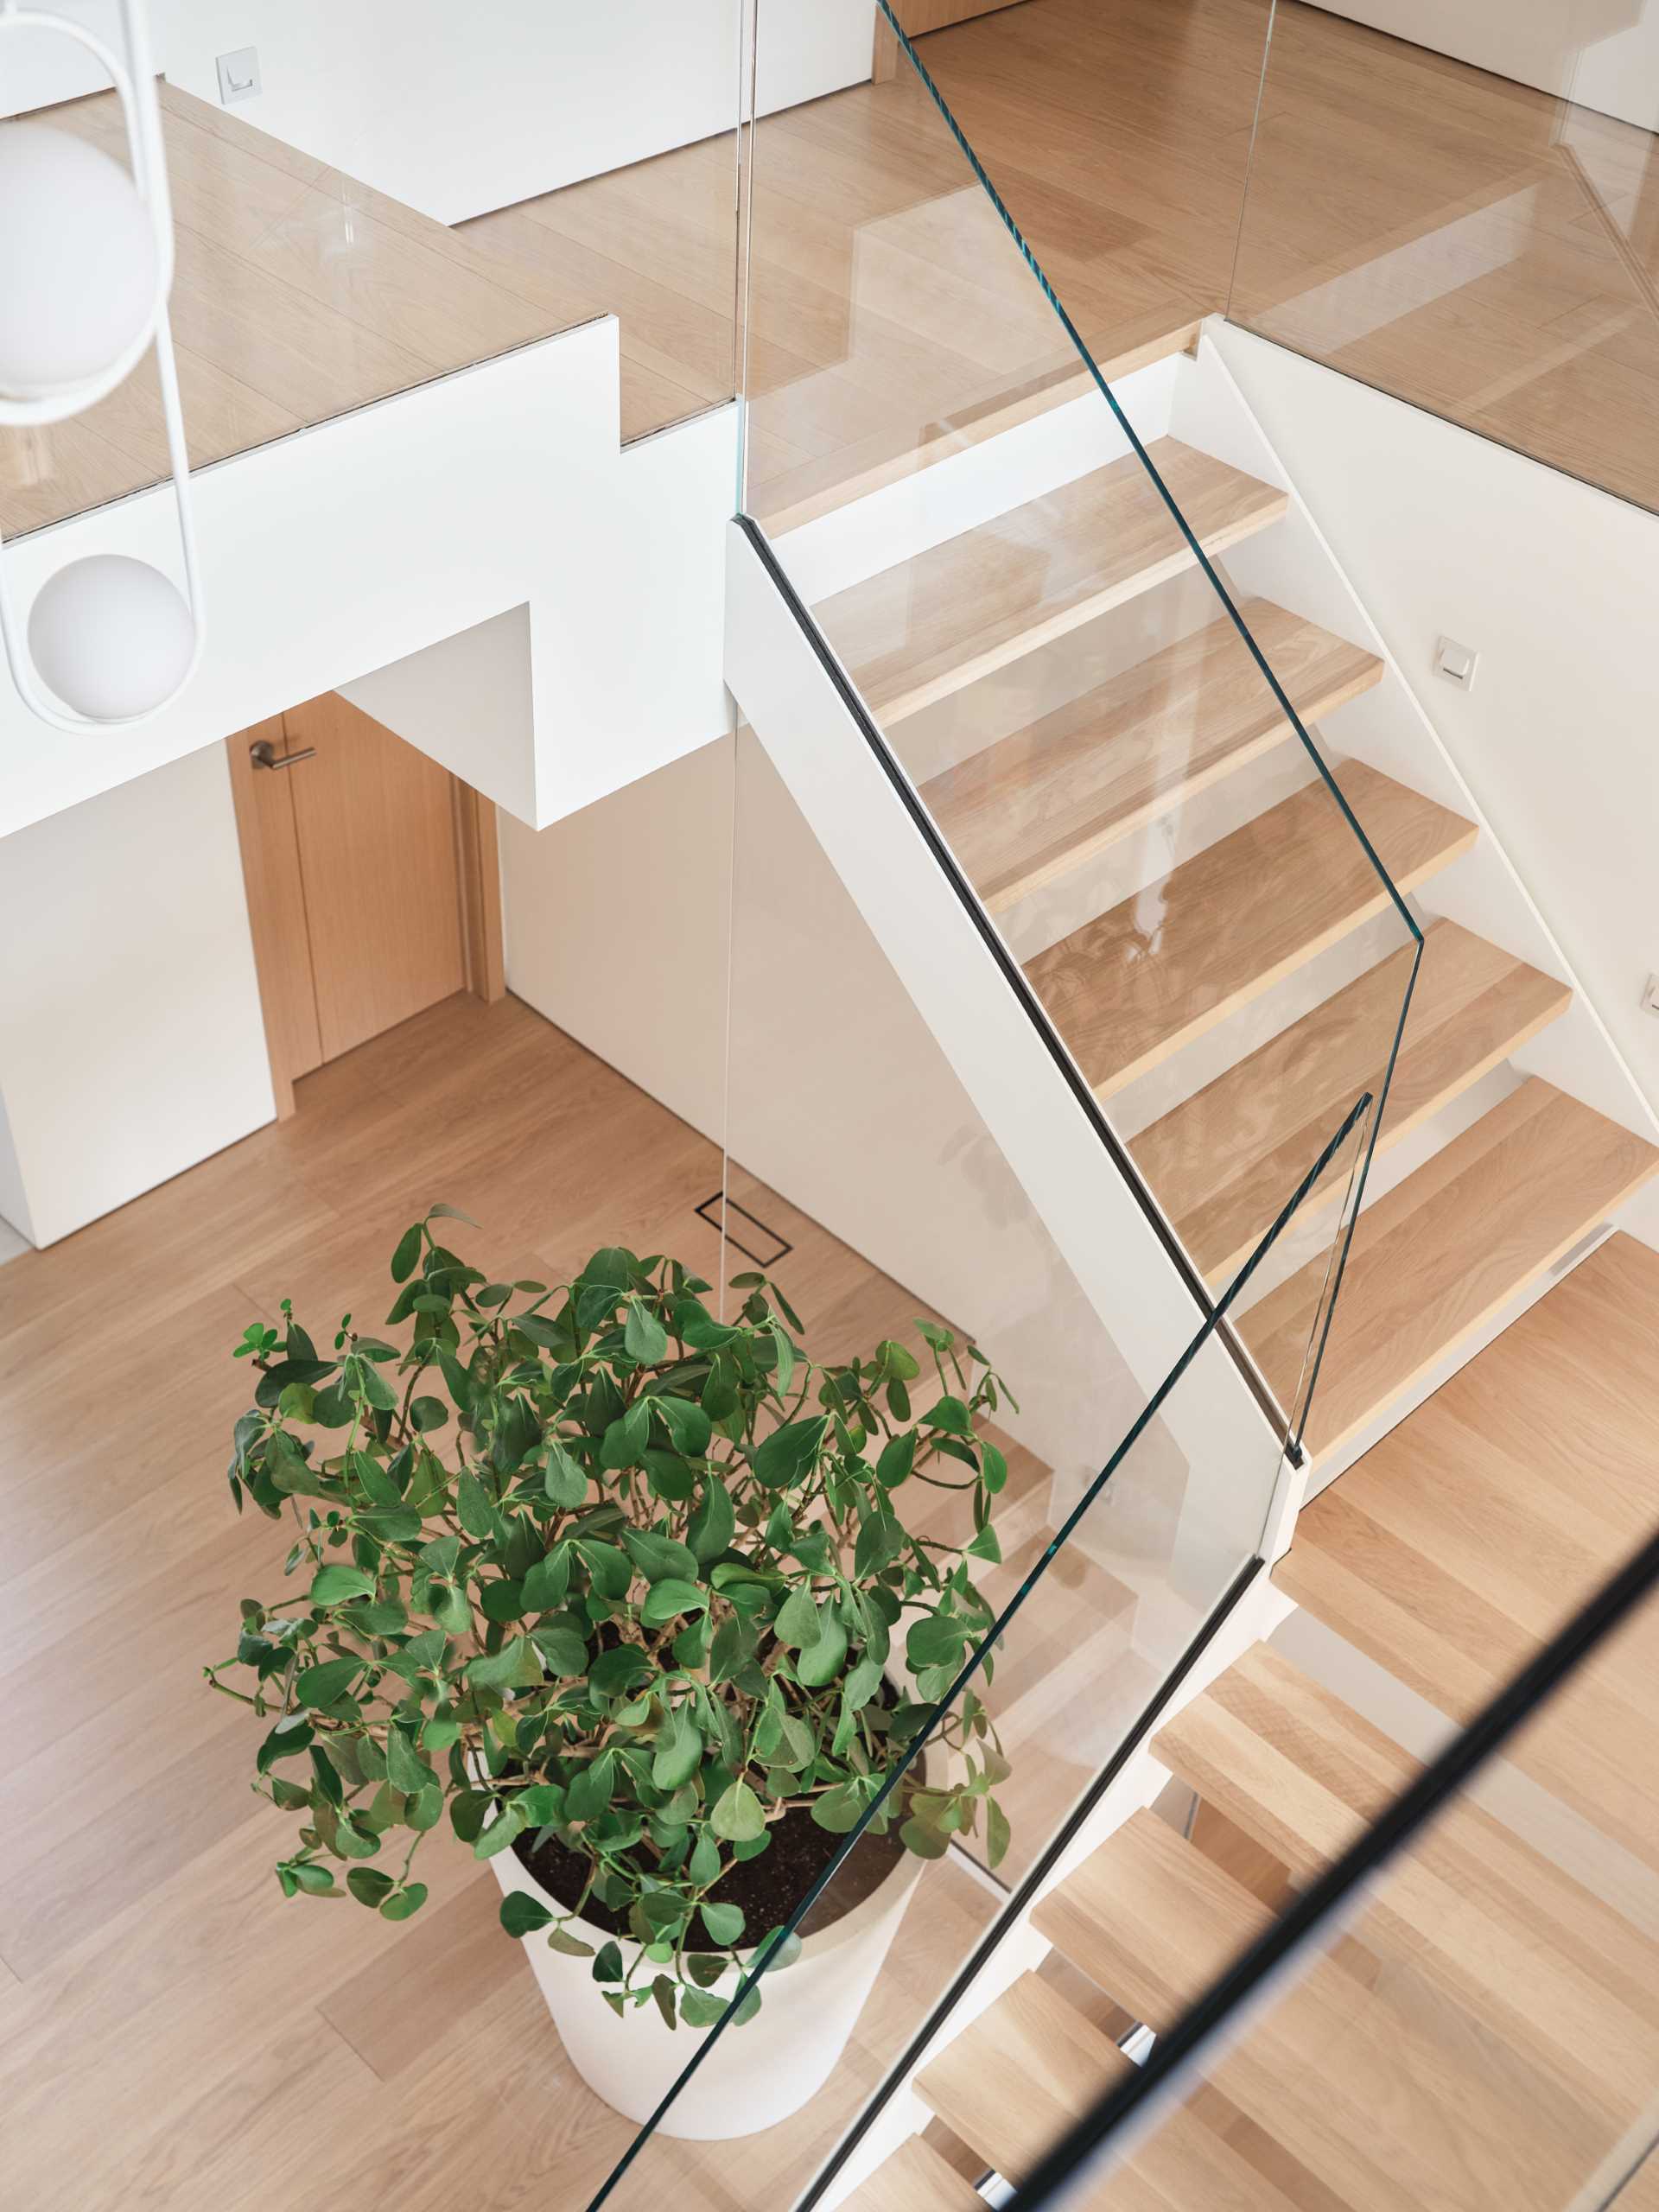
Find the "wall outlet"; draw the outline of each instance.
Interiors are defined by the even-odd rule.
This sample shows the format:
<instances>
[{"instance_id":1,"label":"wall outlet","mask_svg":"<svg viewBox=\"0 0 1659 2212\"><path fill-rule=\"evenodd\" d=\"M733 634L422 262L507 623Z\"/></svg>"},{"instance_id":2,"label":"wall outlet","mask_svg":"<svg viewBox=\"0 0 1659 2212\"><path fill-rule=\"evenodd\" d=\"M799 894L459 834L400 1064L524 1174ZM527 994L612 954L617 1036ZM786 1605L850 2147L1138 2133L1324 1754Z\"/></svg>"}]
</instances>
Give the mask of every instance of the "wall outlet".
<instances>
[{"instance_id":1,"label":"wall outlet","mask_svg":"<svg viewBox=\"0 0 1659 2212\"><path fill-rule=\"evenodd\" d=\"M1473 689L1478 662L1478 652L1449 638L1442 637L1438 640L1434 663L1435 671L1446 681L1466 691Z\"/></svg>"},{"instance_id":2,"label":"wall outlet","mask_svg":"<svg viewBox=\"0 0 1659 2212\"><path fill-rule=\"evenodd\" d=\"M250 47L217 56L216 66L221 104L227 105L257 95L263 89L257 48Z\"/></svg>"}]
</instances>

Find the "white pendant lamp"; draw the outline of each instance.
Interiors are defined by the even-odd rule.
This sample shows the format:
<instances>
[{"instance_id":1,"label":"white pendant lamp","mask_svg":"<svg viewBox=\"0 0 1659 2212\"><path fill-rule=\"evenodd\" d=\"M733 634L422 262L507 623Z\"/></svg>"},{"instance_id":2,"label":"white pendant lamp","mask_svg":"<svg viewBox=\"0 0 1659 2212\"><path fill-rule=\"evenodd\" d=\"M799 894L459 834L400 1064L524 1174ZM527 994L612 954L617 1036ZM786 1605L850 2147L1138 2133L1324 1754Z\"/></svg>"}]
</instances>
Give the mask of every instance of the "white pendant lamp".
<instances>
[{"instance_id":1,"label":"white pendant lamp","mask_svg":"<svg viewBox=\"0 0 1659 2212\"><path fill-rule=\"evenodd\" d=\"M116 389L154 344L183 557L184 593L156 566L123 555L94 555L69 563L40 587L22 634L13 607L0 548L0 634L14 683L25 704L43 722L75 733L125 727L149 719L175 697L199 664L203 640L186 446L167 306L173 267L172 233L159 117L142 0L120 0L124 58L79 24L56 14L0 0L0 34L17 27L53 31L87 48L109 74L124 113L130 170L81 140L41 121L0 122L0 424L43 424L76 416Z\"/></svg>"}]
</instances>

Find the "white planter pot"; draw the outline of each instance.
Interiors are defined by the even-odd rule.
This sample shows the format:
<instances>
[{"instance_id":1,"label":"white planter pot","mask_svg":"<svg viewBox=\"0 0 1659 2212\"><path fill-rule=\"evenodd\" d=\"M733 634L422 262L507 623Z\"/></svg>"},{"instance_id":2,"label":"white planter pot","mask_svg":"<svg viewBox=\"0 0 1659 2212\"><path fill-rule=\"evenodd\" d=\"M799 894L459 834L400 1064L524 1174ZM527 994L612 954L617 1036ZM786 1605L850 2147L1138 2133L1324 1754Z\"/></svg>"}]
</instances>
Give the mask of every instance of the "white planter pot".
<instances>
[{"instance_id":1,"label":"white planter pot","mask_svg":"<svg viewBox=\"0 0 1659 2212\"><path fill-rule=\"evenodd\" d=\"M726 2029L659 2126L666 2135L704 2140L728 2140L768 2128L800 2109L823 2086L842 2056L926 1863L907 1853L877 1889L844 1917L804 1939L795 1963L768 1974L761 1986L762 2008L751 2022ZM592 1961L557 1953L537 1933L522 1940L568 2056L584 2081L607 2104L635 2123L648 2120L709 2031L667 2027L652 2003L616 2015L591 1977ZM488 1861L505 1892L524 1891L556 1914L563 1912L509 1847ZM568 1924L597 1948L609 1938L588 1923L576 1919ZM735 1968L716 1984L713 1993L728 1999L740 1985ZM625 1960L631 1965L639 1946L619 1937Z\"/></svg>"}]
</instances>

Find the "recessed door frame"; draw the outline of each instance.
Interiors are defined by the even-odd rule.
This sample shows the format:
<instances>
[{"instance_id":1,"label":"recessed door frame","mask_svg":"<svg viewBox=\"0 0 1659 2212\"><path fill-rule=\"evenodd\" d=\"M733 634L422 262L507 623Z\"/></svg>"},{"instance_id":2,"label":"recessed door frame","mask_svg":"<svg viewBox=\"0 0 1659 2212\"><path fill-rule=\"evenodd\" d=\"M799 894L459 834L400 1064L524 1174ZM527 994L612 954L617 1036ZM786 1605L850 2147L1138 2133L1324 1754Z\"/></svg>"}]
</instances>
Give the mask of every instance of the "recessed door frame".
<instances>
[{"instance_id":1,"label":"recessed door frame","mask_svg":"<svg viewBox=\"0 0 1659 2212\"><path fill-rule=\"evenodd\" d=\"M278 1121L294 1115L296 1078L322 1062L315 1001L308 976L291 955L297 936L309 942L297 838L290 813L270 809L273 792L266 780L283 772L255 766L254 747L266 745L279 761L289 750L285 718L278 715L226 740L257 975ZM504 944L495 804L451 774L452 813L460 887L461 949L466 990L487 1003L505 995Z\"/></svg>"}]
</instances>

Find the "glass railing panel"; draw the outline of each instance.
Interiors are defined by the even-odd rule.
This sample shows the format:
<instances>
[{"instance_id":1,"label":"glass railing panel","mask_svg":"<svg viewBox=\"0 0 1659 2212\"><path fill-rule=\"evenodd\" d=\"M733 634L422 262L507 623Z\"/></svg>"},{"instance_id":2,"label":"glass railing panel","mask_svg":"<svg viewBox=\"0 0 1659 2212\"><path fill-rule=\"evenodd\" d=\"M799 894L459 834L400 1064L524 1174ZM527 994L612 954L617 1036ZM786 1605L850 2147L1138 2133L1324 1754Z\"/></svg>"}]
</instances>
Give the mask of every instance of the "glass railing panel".
<instances>
[{"instance_id":1,"label":"glass railing panel","mask_svg":"<svg viewBox=\"0 0 1659 2212\"><path fill-rule=\"evenodd\" d=\"M1376 655L1274 597L1258 552L1287 509L1284 487L1182 438L1180 332L1104 373L907 41L893 78L870 86L858 137L816 114L755 123L746 172L753 241L744 294L751 334L794 297L785 275L806 227L834 223L844 315L841 375L871 392L886 456L823 455L810 498L782 494L766 452L791 410L823 401L821 385L779 387L751 371L746 394L747 507L810 622L843 669L884 760L962 894L979 912L1091 1113L1124 1145L1205 1301L1260 1239L1305 1159L1362 1090L1384 1098L1422 938L1398 885L1422 882L1466 848L1471 826L1342 751L1342 710L1382 677ZM1287 1417L1318 1327L1340 1185L1331 1178L1237 1317L1237 1332ZM892 346L902 326L909 362L964 391L963 351L1003 370L986 412L941 423L902 377L876 376L863 347ZM882 147L906 146L902 209L880 186L873 207L848 188ZM863 289L881 271L880 313Z\"/></svg>"},{"instance_id":2,"label":"glass railing panel","mask_svg":"<svg viewBox=\"0 0 1659 2212\"><path fill-rule=\"evenodd\" d=\"M1181 2171L1295 2203L1468 2207L1522 2204L1564 2212L1650 2202L1659 2115L1659 1926L1650 1864L1614 1842L1613 1798L1624 1821L1633 1777L1659 1814L1659 1783L1643 1760L1641 1726L1625 1719L1630 1764L1605 1797L1594 1784L1538 1789L1529 1777L1563 1770L1562 1734L1607 1733L1618 1697L1650 1687L1659 1618L1659 1539L1652 1539L1420 1773L1378 1733L1368 1733L1370 1778L1338 1762L1324 1770L1348 1824L1344 1849L1324 1870L1294 1869L1302 1885L1275 1917L1258 1852L1166 1827L1108 1840L1171 1911L1185 1899L1187 1979L1166 1976L1172 1937L1147 1919L1103 1933L1090 1969L1102 1987L1157 2033L1141 2065L1105 2063L1098 2101L1063 2143L1007 2144L1017 2212L1070 2202L1109 2207ZM1298 1832L1295 1784L1283 1799L1286 1835ZM1305 1709L1325 1693L1301 1686Z\"/></svg>"},{"instance_id":3,"label":"glass railing panel","mask_svg":"<svg viewBox=\"0 0 1659 2212\"><path fill-rule=\"evenodd\" d=\"M743 1962L759 1979L747 1992L733 1972L679 2029L661 2059L600 2094L643 2125L599 2202L622 2211L717 2189L732 2212L791 2202L836 2153L871 2096L1141 1735L1145 1719L1249 1580L1277 1492L1281 1462L1269 1431L1244 1407L1213 1322L1200 1321L1149 1389L1116 1331L1080 1287L791 798L756 735L739 737L727 1222L760 1255L794 1245L777 1264L807 1348L866 1359L861 1458L849 1462L818 1605L837 1618L851 1567L853 1663L876 1661L887 1686L858 1707L857 1773L756 1768L751 1783L764 1813L804 1794L825 1815L805 1821L818 1855L779 1875L777 1924L804 1937L768 1962L764 1942ZM1365 1116L1362 1098L1311 1153L1298 1183L1309 1187L1338 1162L1351 1178ZM798 1007L836 1052L779 1050L779 1007ZM827 1225L877 1270L848 1287L821 1243ZM874 1546L900 1543L874 1596L892 1618L867 1643ZM889 1428L925 1440L907 1476ZM809 2046L796 2024L804 2010L820 2023ZM1291 1219L1304 1190L1291 1187L1279 1211ZM578 2024L566 2049L585 2073ZM921 1370L878 1351L900 1344Z\"/></svg>"},{"instance_id":4,"label":"glass railing panel","mask_svg":"<svg viewBox=\"0 0 1659 2212\"><path fill-rule=\"evenodd\" d=\"M1659 15L1642 0L1609 14L1563 3L1541 10L1499 10L1478 24L1465 14L1366 10L1378 29L1315 7L1280 8L1274 23L1228 309L1230 318L1285 346L1648 507L1659 506L1659 471L1646 396L1659 372L1659 259L1655 258L1659 86L1653 62Z\"/></svg>"},{"instance_id":5,"label":"glass railing panel","mask_svg":"<svg viewBox=\"0 0 1659 2212\"><path fill-rule=\"evenodd\" d=\"M645 33L634 13L594 13L578 38L566 16L500 6L413 10L391 48L349 11L320 11L304 26L274 17L257 45L219 54L206 17L149 9L176 260L170 302L189 461L199 468L606 315L620 318L621 435L630 440L730 399L734 394L737 91L734 6L709 0ZM167 452L153 353L113 394L69 422L0 431L0 522L9 537L158 483L168 473ZM62 97L69 76L10 75L0 106L6 118L125 164L124 130L113 90ZM844 83L843 59L807 35L785 97L808 99Z\"/></svg>"}]
</instances>

